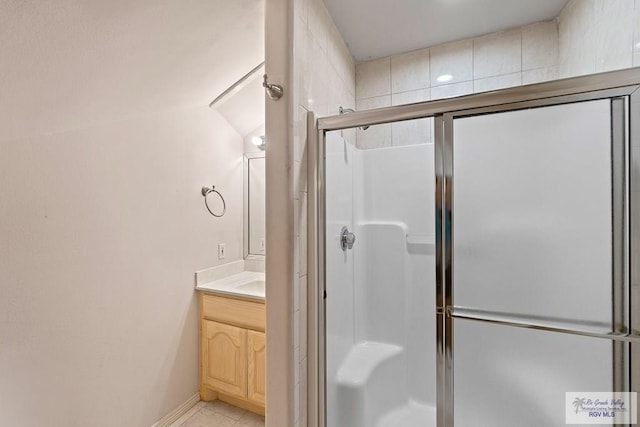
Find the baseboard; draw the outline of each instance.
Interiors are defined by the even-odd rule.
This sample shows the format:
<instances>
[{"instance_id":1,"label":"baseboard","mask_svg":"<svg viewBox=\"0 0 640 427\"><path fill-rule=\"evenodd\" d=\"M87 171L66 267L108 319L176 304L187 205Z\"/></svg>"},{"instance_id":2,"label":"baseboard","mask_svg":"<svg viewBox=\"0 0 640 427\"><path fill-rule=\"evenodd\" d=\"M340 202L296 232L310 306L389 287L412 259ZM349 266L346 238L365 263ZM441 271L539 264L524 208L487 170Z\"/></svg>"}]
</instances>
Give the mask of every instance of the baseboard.
<instances>
[{"instance_id":1,"label":"baseboard","mask_svg":"<svg viewBox=\"0 0 640 427\"><path fill-rule=\"evenodd\" d=\"M182 416L187 412L200 401L200 397L199 393L196 393L191 396L184 402L161 419L152 425L151 427L168 427Z\"/></svg>"}]
</instances>

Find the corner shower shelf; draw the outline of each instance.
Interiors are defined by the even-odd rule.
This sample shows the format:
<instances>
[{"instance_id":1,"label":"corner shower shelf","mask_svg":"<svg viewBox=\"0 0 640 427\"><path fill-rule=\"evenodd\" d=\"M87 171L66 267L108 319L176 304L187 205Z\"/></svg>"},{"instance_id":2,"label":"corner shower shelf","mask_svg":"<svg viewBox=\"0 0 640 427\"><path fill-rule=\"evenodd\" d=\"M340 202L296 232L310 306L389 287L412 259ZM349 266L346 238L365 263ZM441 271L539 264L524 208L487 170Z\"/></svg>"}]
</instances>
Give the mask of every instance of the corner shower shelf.
<instances>
[{"instance_id":1,"label":"corner shower shelf","mask_svg":"<svg viewBox=\"0 0 640 427\"><path fill-rule=\"evenodd\" d=\"M414 245L424 245L435 246L435 235L431 234L407 234L406 237L407 244Z\"/></svg>"}]
</instances>

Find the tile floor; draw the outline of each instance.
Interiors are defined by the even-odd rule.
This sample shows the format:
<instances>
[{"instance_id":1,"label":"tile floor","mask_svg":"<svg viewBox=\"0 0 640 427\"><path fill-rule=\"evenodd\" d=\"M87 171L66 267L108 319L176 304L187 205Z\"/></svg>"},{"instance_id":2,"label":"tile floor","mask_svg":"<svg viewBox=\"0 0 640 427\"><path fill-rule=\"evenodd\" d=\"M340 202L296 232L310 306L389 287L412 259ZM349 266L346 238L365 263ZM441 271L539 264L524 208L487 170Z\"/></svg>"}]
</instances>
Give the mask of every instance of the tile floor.
<instances>
[{"instance_id":1,"label":"tile floor","mask_svg":"<svg viewBox=\"0 0 640 427\"><path fill-rule=\"evenodd\" d=\"M225 403L220 401L206 402L201 401L192 408L180 418L173 423L170 427L265 427L264 417L252 413Z\"/></svg>"}]
</instances>

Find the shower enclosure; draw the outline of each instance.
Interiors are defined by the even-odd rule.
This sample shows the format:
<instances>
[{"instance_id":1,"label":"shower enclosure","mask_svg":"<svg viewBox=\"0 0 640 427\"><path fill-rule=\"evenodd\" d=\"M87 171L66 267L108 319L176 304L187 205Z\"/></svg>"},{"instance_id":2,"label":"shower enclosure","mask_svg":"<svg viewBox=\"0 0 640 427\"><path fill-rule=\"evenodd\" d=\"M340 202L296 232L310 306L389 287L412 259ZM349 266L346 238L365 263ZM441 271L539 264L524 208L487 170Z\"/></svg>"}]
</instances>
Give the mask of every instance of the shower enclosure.
<instances>
[{"instance_id":1,"label":"shower enclosure","mask_svg":"<svg viewBox=\"0 0 640 427\"><path fill-rule=\"evenodd\" d=\"M309 299L309 386L310 425L325 427L465 427L558 426L589 415L578 402L590 393L618 393L632 408L600 414L602 425L631 424L637 407L634 393L640 385L640 70L626 70L444 100L421 103L310 120L310 202L313 249L310 256L312 271ZM378 147L393 132L393 146Z\"/></svg>"}]
</instances>

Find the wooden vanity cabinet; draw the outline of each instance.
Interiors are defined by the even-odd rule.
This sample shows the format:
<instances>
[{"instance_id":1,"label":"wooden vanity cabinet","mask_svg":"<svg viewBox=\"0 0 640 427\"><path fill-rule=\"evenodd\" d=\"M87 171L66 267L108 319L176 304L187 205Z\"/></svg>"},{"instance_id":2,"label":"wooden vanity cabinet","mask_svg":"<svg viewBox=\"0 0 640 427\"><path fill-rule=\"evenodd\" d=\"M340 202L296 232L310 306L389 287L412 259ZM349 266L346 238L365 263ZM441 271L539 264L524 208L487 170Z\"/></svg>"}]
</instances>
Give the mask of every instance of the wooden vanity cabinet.
<instances>
[{"instance_id":1,"label":"wooden vanity cabinet","mask_svg":"<svg viewBox=\"0 0 640 427\"><path fill-rule=\"evenodd\" d=\"M248 359L247 364L248 368L247 375L247 397L253 402L265 406L266 378L266 337L264 333L253 331L247 331L247 351Z\"/></svg>"},{"instance_id":2,"label":"wooden vanity cabinet","mask_svg":"<svg viewBox=\"0 0 640 427\"><path fill-rule=\"evenodd\" d=\"M203 359L207 362L204 366L204 383L213 387L217 390L239 397L245 397L247 393L247 330L213 321L204 320L204 328Z\"/></svg>"},{"instance_id":3,"label":"wooden vanity cabinet","mask_svg":"<svg viewBox=\"0 0 640 427\"><path fill-rule=\"evenodd\" d=\"M266 341L265 332L266 314L264 302L247 300L239 298L227 297L200 292L199 300L200 304L200 394L202 400L213 400L218 399L260 414L264 414L266 374Z\"/></svg>"}]
</instances>

